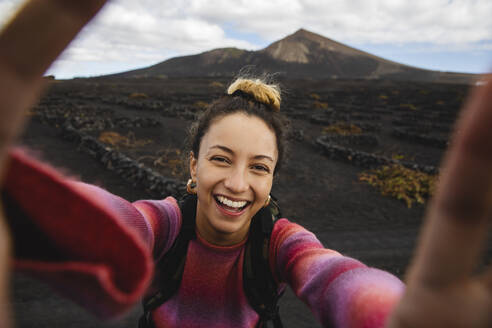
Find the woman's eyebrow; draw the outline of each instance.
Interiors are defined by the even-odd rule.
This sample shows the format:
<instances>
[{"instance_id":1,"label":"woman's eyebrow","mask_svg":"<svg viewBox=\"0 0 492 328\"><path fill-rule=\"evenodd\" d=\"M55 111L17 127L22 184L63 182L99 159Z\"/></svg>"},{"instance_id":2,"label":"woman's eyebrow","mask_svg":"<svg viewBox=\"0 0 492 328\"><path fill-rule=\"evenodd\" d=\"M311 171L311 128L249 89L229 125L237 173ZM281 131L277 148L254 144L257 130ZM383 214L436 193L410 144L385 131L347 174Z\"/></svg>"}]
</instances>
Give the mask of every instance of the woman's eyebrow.
<instances>
[{"instance_id":1,"label":"woman's eyebrow","mask_svg":"<svg viewBox=\"0 0 492 328\"><path fill-rule=\"evenodd\" d=\"M258 160L265 159L271 161L273 163L274 161L272 157L265 155L257 155L253 157L253 159Z\"/></svg>"},{"instance_id":2,"label":"woman's eyebrow","mask_svg":"<svg viewBox=\"0 0 492 328\"><path fill-rule=\"evenodd\" d=\"M217 144L210 147L209 150L214 149L219 149L232 155L234 155L234 151L231 149L225 146ZM267 155L255 155L253 158L253 159L258 160L265 159L270 161L273 163L274 163L274 159L271 157Z\"/></svg>"},{"instance_id":3,"label":"woman's eyebrow","mask_svg":"<svg viewBox=\"0 0 492 328\"><path fill-rule=\"evenodd\" d=\"M234 154L234 151L227 147L222 145L217 144L217 145L212 146L208 149L210 150L216 148L221 150L230 154Z\"/></svg>"}]
</instances>

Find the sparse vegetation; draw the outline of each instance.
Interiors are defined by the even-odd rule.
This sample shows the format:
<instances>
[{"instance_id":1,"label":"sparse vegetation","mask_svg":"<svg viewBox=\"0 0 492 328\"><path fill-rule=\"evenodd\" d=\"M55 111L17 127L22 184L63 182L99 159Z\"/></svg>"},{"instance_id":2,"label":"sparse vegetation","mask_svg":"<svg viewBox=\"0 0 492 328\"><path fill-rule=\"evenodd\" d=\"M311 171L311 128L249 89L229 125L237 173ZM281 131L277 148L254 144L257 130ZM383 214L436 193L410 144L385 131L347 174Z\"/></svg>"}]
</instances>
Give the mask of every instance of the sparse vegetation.
<instances>
[{"instance_id":1,"label":"sparse vegetation","mask_svg":"<svg viewBox=\"0 0 492 328\"><path fill-rule=\"evenodd\" d=\"M324 102L321 102L317 100L316 99L313 103L314 108L319 109L327 109L328 107L328 103Z\"/></svg>"},{"instance_id":2,"label":"sparse vegetation","mask_svg":"<svg viewBox=\"0 0 492 328\"><path fill-rule=\"evenodd\" d=\"M364 181L376 188L385 196L390 196L405 202L408 208L411 208L413 203L416 202L421 204L425 203L426 199L433 195L437 180L437 176L409 169L399 164L392 164L373 170L362 172L359 176L359 181Z\"/></svg>"},{"instance_id":3,"label":"sparse vegetation","mask_svg":"<svg viewBox=\"0 0 492 328\"><path fill-rule=\"evenodd\" d=\"M400 104L400 108L406 108L412 110L417 110L417 107L415 105L408 103L403 103L405 104Z\"/></svg>"},{"instance_id":4,"label":"sparse vegetation","mask_svg":"<svg viewBox=\"0 0 492 328\"><path fill-rule=\"evenodd\" d=\"M334 134L346 136L349 135L358 135L362 133L363 132L361 128L354 124L345 122L337 122L337 123L324 127L322 131L322 134Z\"/></svg>"},{"instance_id":5,"label":"sparse vegetation","mask_svg":"<svg viewBox=\"0 0 492 328\"><path fill-rule=\"evenodd\" d=\"M133 132L129 132L126 137L122 135L117 132L111 131L104 131L99 135L98 140L102 142L113 146L117 148L117 147L121 146L129 148L137 147L141 147L153 142L150 140L137 140Z\"/></svg>"},{"instance_id":6,"label":"sparse vegetation","mask_svg":"<svg viewBox=\"0 0 492 328\"><path fill-rule=\"evenodd\" d=\"M383 100L387 100L389 97L386 95L382 94L378 97Z\"/></svg>"},{"instance_id":7,"label":"sparse vegetation","mask_svg":"<svg viewBox=\"0 0 492 328\"><path fill-rule=\"evenodd\" d=\"M401 154L395 153L393 153L391 157L392 157L393 160L403 160L405 156Z\"/></svg>"},{"instance_id":8,"label":"sparse vegetation","mask_svg":"<svg viewBox=\"0 0 492 328\"><path fill-rule=\"evenodd\" d=\"M144 93L142 93L134 92L129 95L129 98L134 99L144 99L148 98L148 95Z\"/></svg>"},{"instance_id":9,"label":"sparse vegetation","mask_svg":"<svg viewBox=\"0 0 492 328\"><path fill-rule=\"evenodd\" d=\"M316 100L320 100L320 96L319 95L315 93L311 93L309 96L310 98Z\"/></svg>"},{"instance_id":10,"label":"sparse vegetation","mask_svg":"<svg viewBox=\"0 0 492 328\"><path fill-rule=\"evenodd\" d=\"M218 88L222 89L225 88L224 84L220 82L216 81L214 81L210 83L209 86L213 88Z\"/></svg>"},{"instance_id":11,"label":"sparse vegetation","mask_svg":"<svg viewBox=\"0 0 492 328\"><path fill-rule=\"evenodd\" d=\"M195 107L201 109L205 109L210 105L206 102L202 101L197 101L192 105Z\"/></svg>"},{"instance_id":12,"label":"sparse vegetation","mask_svg":"<svg viewBox=\"0 0 492 328\"><path fill-rule=\"evenodd\" d=\"M136 161L141 162L146 162L150 161L152 166L156 167L159 166L169 170L172 176L184 179L187 173L185 160L184 160L180 149L165 149L165 150L158 152L156 156L145 156L141 157Z\"/></svg>"}]
</instances>

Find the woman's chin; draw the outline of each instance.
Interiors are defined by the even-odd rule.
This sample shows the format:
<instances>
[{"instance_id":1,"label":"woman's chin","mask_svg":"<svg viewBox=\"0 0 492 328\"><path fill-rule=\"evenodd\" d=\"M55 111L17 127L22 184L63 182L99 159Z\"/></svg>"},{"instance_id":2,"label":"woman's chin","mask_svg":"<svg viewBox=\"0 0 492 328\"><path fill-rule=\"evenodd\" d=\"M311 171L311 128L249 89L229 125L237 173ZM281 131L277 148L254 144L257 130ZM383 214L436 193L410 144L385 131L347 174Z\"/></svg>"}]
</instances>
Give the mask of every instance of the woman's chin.
<instances>
[{"instance_id":1,"label":"woman's chin","mask_svg":"<svg viewBox=\"0 0 492 328\"><path fill-rule=\"evenodd\" d=\"M216 237L221 243L225 241L229 241L229 244L232 244L240 242L246 237L249 230L249 224L250 220L245 221L241 220L235 220L233 221L222 218L215 218L210 224Z\"/></svg>"}]
</instances>

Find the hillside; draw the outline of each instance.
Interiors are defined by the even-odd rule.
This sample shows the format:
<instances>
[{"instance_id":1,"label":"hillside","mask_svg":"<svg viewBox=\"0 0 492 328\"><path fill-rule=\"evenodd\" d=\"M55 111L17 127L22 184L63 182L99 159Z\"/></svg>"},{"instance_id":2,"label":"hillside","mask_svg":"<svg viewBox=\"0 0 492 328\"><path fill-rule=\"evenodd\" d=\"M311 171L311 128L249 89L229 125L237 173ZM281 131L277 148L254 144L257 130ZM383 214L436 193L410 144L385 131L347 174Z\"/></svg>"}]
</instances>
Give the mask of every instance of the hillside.
<instances>
[{"instance_id":1,"label":"hillside","mask_svg":"<svg viewBox=\"0 0 492 328\"><path fill-rule=\"evenodd\" d=\"M181 77L231 77L236 75L240 69L246 66L254 66L257 71L275 73L284 78L335 79L385 79L411 81L463 83L469 83L475 79L475 74L467 74L426 70L393 62L348 46L315 33L302 29L258 51L250 51L233 48L220 48L194 55L173 58L149 67L105 76L103 77L134 78L156 77L160 78Z\"/></svg>"}]
</instances>

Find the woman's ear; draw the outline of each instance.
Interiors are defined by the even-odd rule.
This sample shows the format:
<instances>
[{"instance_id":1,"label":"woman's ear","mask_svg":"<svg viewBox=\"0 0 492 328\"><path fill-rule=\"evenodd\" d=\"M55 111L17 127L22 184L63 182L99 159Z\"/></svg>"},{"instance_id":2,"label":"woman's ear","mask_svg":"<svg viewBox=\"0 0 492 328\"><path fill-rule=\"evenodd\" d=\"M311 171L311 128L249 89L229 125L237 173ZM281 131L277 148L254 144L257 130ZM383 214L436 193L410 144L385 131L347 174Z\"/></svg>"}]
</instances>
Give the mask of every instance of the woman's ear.
<instances>
[{"instance_id":1,"label":"woman's ear","mask_svg":"<svg viewBox=\"0 0 492 328\"><path fill-rule=\"evenodd\" d=\"M193 151L190 151L189 161L190 173L191 178L196 181L196 176L197 160L194 155Z\"/></svg>"}]
</instances>

